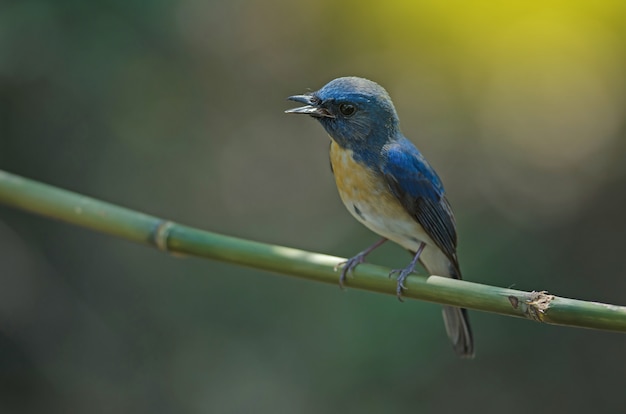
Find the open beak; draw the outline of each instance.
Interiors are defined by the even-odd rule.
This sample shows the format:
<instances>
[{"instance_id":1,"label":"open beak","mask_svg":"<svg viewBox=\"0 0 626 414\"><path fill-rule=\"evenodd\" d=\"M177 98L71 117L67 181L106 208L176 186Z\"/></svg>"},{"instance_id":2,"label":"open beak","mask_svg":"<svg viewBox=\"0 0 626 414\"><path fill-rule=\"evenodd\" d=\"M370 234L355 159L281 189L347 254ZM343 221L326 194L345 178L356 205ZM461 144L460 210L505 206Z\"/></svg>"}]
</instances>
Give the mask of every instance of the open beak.
<instances>
[{"instance_id":1,"label":"open beak","mask_svg":"<svg viewBox=\"0 0 626 414\"><path fill-rule=\"evenodd\" d=\"M313 117L317 117L318 118L323 117L334 118L335 116L331 114L328 110L324 108L319 106L319 100L309 93L304 95L297 95L288 97L288 99L293 101L305 104L305 106L295 108L291 109L285 111L285 113L292 114L307 114Z\"/></svg>"}]
</instances>

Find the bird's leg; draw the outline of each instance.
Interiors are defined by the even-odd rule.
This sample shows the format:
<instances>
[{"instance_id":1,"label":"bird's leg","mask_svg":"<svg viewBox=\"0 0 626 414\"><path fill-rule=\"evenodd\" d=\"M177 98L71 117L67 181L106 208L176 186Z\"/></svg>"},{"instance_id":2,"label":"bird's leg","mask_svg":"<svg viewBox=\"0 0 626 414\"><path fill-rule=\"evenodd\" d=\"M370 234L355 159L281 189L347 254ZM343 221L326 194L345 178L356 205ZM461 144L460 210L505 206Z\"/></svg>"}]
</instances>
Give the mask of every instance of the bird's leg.
<instances>
[{"instance_id":1,"label":"bird's leg","mask_svg":"<svg viewBox=\"0 0 626 414\"><path fill-rule=\"evenodd\" d=\"M353 272L354 268L365 261L365 257L388 240L385 238L383 238L378 241L372 245L346 261L337 264L334 268L336 272L341 265L343 267L341 273L339 280L339 285L343 290L345 279L346 281L347 276Z\"/></svg>"},{"instance_id":2,"label":"bird's leg","mask_svg":"<svg viewBox=\"0 0 626 414\"><path fill-rule=\"evenodd\" d=\"M414 272L415 267L416 267L419 260L421 254L426 245L424 242L422 242L416 252L413 258L407 267L403 269L395 269L390 272L389 277L391 277L395 274L399 274L397 278L397 282L396 293L398 298L401 302L403 301L402 296L404 290L407 289L404 285L404 282L409 275Z\"/></svg>"}]
</instances>

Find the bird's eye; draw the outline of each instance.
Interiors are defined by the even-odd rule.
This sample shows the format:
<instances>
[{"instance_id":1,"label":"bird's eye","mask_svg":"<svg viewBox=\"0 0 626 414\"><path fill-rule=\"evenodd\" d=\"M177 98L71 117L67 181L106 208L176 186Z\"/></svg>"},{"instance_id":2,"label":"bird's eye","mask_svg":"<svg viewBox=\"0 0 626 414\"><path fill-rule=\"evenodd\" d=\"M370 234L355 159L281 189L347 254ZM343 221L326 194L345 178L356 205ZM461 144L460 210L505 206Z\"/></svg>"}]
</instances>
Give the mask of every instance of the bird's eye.
<instances>
[{"instance_id":1,"label":"bird's eye","mask_svg":"<svg viewBox=\"0 0 626 414\"><path fill-rule=\"evenodd\" d=\"M351 116L352 115L356 112L356 108L355 105L344 103L339 106L340 113L347 117Z\"/></svg>"}]
</instances>

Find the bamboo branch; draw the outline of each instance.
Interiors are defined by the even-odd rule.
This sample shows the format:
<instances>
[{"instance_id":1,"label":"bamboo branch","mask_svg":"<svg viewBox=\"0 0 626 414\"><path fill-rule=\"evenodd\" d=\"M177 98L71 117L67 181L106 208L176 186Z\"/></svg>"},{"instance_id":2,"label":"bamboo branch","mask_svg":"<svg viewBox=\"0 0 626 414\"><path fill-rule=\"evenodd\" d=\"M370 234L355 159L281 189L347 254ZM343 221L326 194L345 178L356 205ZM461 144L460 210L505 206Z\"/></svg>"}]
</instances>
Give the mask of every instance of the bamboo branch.
<instances>
[{"instance_id":1,"label":"bamboo branch","mask_svg":"<svg viewBox=\"0 0 626 414\"><path fill-rule=\"evenodd\" d=\"M338 281L338 273L333 268L346 259L291 248L266 244L222 235L189 227L31 180L0 170L0 202L19 209L56 219L173 253L203 257L268 271L336 285ZM485 285L436 276L411 275L405 283L406 287L405 297L529 319L545 323L626 332L626 307L558 297L542 292L528 292ZM346 286L377 292L395 295L396 282L388 277L390 269L370 264L362 264L354 271L354 277L346 280Z\"/></svg>"}]
</instances>

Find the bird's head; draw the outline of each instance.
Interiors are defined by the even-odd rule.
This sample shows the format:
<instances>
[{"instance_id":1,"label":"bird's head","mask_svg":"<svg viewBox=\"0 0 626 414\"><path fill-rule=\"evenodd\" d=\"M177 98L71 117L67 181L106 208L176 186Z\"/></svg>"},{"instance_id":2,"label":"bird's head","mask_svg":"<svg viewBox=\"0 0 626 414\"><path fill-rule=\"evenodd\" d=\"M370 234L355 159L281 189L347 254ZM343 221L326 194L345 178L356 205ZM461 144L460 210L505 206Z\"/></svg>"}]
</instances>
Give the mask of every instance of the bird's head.
<instances>
[{"instance_id":1,"label":"bird's head","mask_svg":"<svg viewBox=\"0 0 626 414\"><path fill-rule=\"evenodd\" d=\"M284 111L288 113L310 115L320 122L334 141L342 147L351 149L367 147L381 147L399 132L399 121L393 104L386 90L376 83L366 79L355 77L341 77L333 80L317 91L301 95L292 96L287 99L306 104L304 106Z\"/></svg>"}]
</instances>

